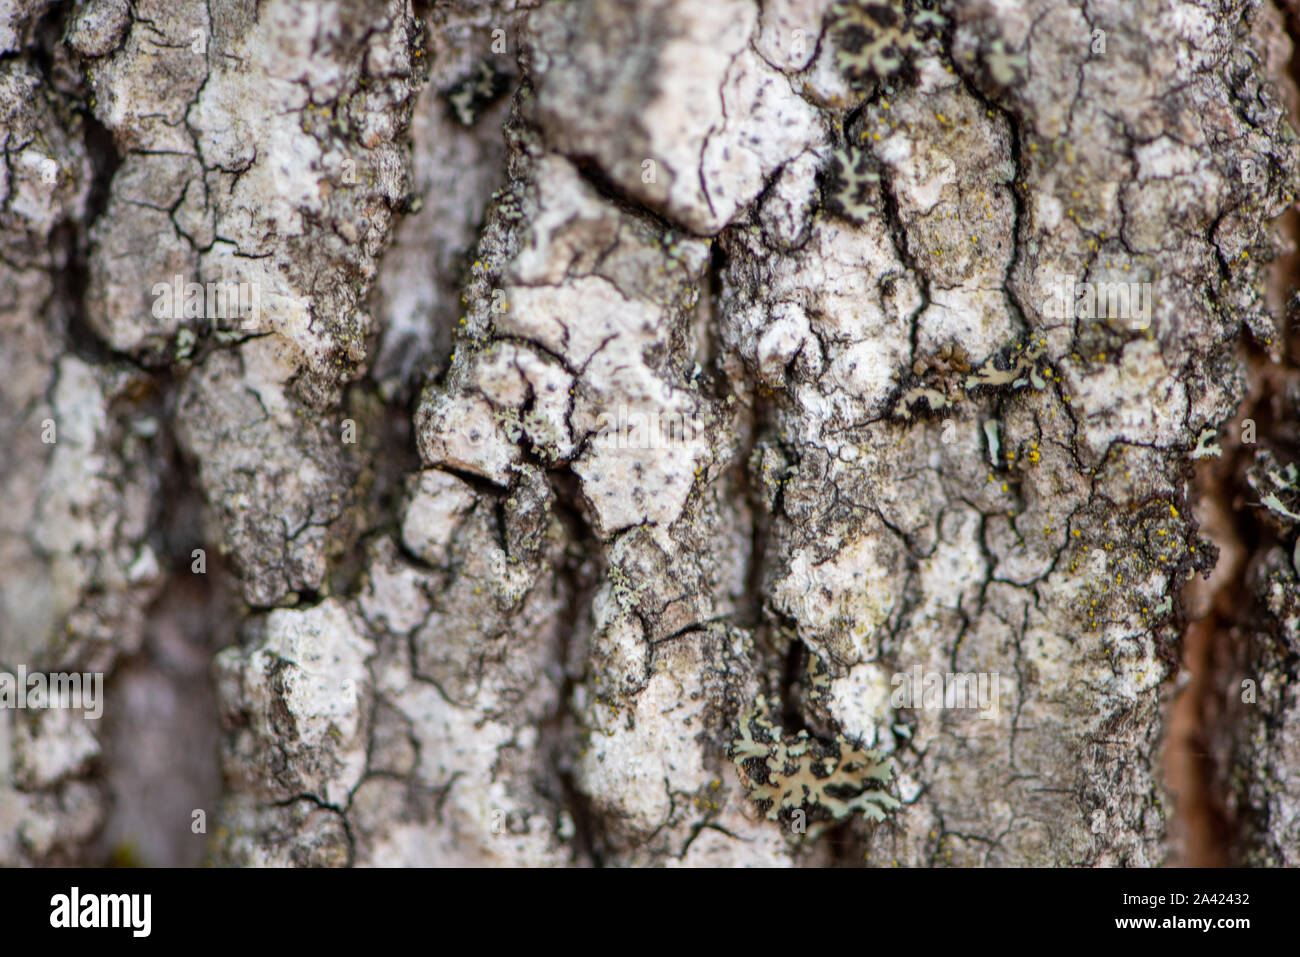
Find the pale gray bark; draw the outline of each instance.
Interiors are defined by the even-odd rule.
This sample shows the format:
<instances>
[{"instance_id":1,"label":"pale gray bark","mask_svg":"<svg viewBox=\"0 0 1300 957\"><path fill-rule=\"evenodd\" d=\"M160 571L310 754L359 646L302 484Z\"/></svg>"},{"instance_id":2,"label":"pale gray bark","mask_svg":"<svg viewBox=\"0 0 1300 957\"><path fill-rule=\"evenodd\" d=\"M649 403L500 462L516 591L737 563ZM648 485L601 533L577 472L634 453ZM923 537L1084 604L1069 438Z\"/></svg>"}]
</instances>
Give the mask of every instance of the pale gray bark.
<instances>
[{"instance_id":1,"label":"pale gray bark","mask_svg":"<svg viewBox=\"0 0 1300 957\"><path fill-rule=\"evenodd\" d=\"M1294 138L1278 89L1289 50L1282 14L1253 2L907 3L863 45L870 6L846 0L450 0L92 0L72 6L13 0L0 10L0 387L8 414L0 422L0 669L109 671L103 727L63 712L0 713L0 864L101 860L242 864L1157 865L1180 859L1174 797L1161 769L1185 615L1184 585L1215 568L1217 548L1197 524L1215 493L1189 480L1216 444L1253 476L1251 508L1273 493L1276 535L1240 564L1260 603L1224 624L1262 637L1232 645L1214 680L1249 670L1260 688L1254 704L1201 709L1217 764L1207 783L1233 823L1231 854L1250 863L1295 863L1300 850L1295 541L1300 483L1278 478L1297 449L1276 429L1274 468L1221 431L1266 368L1291 368L1279 305L1264 294L1296 173ZM250 283L260 293L254 322L158 313L155 286L183 280ZM994 713L891 703L896 674L996 673ZM1051 305L1059 282L1149 283L1149 318L1062 317Z\"/></svg>"}]
</instances>

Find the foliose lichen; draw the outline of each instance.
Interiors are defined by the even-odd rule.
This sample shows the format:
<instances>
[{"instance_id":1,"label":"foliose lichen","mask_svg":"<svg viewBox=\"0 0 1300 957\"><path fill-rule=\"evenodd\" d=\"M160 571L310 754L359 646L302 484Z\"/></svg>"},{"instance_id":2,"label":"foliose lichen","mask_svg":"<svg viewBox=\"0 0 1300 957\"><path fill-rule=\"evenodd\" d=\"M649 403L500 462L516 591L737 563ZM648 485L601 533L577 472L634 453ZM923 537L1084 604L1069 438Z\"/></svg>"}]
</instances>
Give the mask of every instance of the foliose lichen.
<instances>
[{"instance_id":1,"label":"foliose lichen","mask_svg":"<svg viewBox=\"0 0 1300 957\"><path fill-rule=\"evenodd\" d=\"M858 225L865 225L879 210L879 186L880 177L869 152L848 147L834 150L828 172L825 206L830 212Z\"/></svg>"},{"instance_id":2,"label":"foliose lichen","mask_svg":"<svg viewBox=\"0 0 1300 957\"><path fill-rule=\"evenodd\" d=\"M939 11L937 0L889 0L885 2L869 2L865 0L836 0L831 9L827 26L835 40L837 67L857 86L872 80L884 80L910 67L930 39L936 37L948 21Z\"/></svg>"},{"instance_id":3,"label":"foliose lichen","mask_svg":"<svg viewBox=\"0 0 1300 957\"><path fill-rule=\"evenodd\" d=\"M450 106L455 117L462 125L468 127L473 125L485 108L501 97L510 88L510 76L490 61L484 60L479 63L475 71L461 79L443 93L444 97Z\"/></svg>"},{"instance_id":4,"label":"foliose lichen","mask_svg":"<svg viewBox=\"0 0 1300 957\"><path fill-rule=\"evenodd\" d=\"M1263 514L1275 526L1284 532L1289 532L1300 520L1300 472L1294 462L1282 466L1271 450L1263 449L1257 453L1255 461L1247 471L1247 481L1260 497L1260 503L1267 511Z\"/></svg>"},{"instance_id":5,"label":"foliose lichen","mask_svg":"<svg viewBox=\"0 0 1300 957\"><path fill-rule=\"evenodd\" d=\"M810 736L806 729L789 738L769 720L767 700L759 695L753 708L743 714L730 753L755 803L770 821L806 822L808 836L813 836L833 822L845 820L856 810L872 821L883 821L887 812L901 807L900 802L885 791L893 775L892 760L877 751L860 749L838 734L830 743Z\"/></svg>"}]
</instances>

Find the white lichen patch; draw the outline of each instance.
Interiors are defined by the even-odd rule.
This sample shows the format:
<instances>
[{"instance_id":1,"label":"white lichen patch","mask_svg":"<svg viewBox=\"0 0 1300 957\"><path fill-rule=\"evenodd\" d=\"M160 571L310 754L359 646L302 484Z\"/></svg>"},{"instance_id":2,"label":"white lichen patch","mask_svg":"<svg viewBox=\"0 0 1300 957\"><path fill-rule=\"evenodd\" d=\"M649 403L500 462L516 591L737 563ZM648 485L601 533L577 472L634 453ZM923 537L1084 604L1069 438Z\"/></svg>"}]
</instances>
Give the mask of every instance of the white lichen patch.
<instances>
[{"instance_id":1,"label":"white lichen patch","mask_svg":"<svg viewBox=\"0 0 1300 957\"><path fill-rule=\"evenodd\" d=\"M1088 366L1065 361L1062 370L1082 424L1080 435L1081 444L1091 456L1100 456L1117 436L1134 443L1167 446L1178 444L1193 445L1195 437L1186 430L1187 396L1185 387L1165 362L1159 344L1146 340L1137 340L1128 344L1112 362Z\"/></svg>"},{"instance_id":2,"label":"white lichen patch","mask_svg":"<svg viewBox=\"0 0 1300 957\"><path fill-rule=\"evenodd\" d=\"M586 50L629 26L624 13L615 6L548 6L530 18L530 43L537 52L535 78L539 119L548 144L565 155L591 157L619 188L696 233L716 233L760 193L768 176L820 136L814 109L794 93L787 78L747 47L756 25L758 7L748 0L700 4L682 0L658 0L640 6L631 22L637 25L619 58L589 57ZM634 125L619 125L623 138L617 143L607 133L619 112L630 107L638 118ZM651 23L672 24L670 31L652 30Z\"/></svg>"},{"instance_id":3,"label":"white lichen patch","mask_svg":"<svg viewBox=\"0 0 1300 957\"><path fill-rule=\"evenodd\" d=\"M412 553L430 565L440 566L448 564L453 535L462 518L475 506L476 498L470 486L460 478L436 469L423 471L413 480L408 503L404 512L401 531L402 542Z\"/></svg>"},{"instance_id":4,"label":"white lichen patch","mask_svg":"<svg viewBox=\"0 0 1300 957\"><path fill-rule=\"evenodd\" d=\"M341 807L366 770L367 716L370 682L366 661L375 649L346 608L334 599L310 609L272 611L259 626L263 630L259 642L246 652L233 648L222 652L217 658L218 681L224 692L228 719L241 721L246 729L237 736L227 757L227 769L272 801L309 793L327 803Z\"/></svg>"},{"instance_id":5,"label":"white lichen patch","mask_svg":"<svg viewBox=\"0 0 1300 957\"><path fill-rule=\"evenodd\" d=\"M672 810L674 792L696 791L706 785L710 777L696 736L703 730L700 704L691 701L687 686L698 684L685 675L655 669L634 699L627 719L621 714L594 707L587 713L594 717L604 714L609 716L592 728L577 770L585 789L600 806L617 815L630 828L647 834L666 823Z\"/></svg>"},{"instance_id":6,"label":"white lichen patch","mask_svg":"<svg viewBox=\"0 0 1300 957\"><path fill-rule=\"evenodd\" d=\"M434 395L421 409L420 436L421 455L426 464L433 466L446 466L475 474L503 486L508 483L512 475L512 467L523 460L519 446L513 443L502 429L490 403L479 395Z\"/></svg>"},{"instance_id":7,"label":"white lichen patch","mask_svg":"<svg viewBox=\"0 0 1300 957\"><path fill-rule=\"evenodd\" d=\"M880 630L889 619L898 596L897 570L898 550L889 532L881 528L850 541L838 553L828 557L811 548L804 548L791 555L787 571L774 584L772 594L774 605L797 622L803 639L817 652L845 662L870 660L877 653Z\"/></svg>"},{"instance_id":8,"label":"white lichen patch","mask_svg":"<svg viewBox=\"0 0 1300 957\"><path fill-rule=\"evenodd\" d=\"M860 743L866 748L876 748L882 756L893 751L895 742L892 727L895 722L895 716L890 706L891 693L893 689L890 670L877 663L867 662L854 665L846 674L830 681L827 695L829 711L845 736Z\"/></svg>"}]
</instances>

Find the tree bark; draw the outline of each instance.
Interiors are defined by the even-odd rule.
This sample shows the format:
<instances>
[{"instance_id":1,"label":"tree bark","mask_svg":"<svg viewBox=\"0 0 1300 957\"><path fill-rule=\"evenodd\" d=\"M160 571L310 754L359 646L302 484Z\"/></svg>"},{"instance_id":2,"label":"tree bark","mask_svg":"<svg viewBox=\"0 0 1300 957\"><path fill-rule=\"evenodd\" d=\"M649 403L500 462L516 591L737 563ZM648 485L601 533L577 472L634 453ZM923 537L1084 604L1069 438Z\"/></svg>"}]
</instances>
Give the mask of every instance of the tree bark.
<instances>
[{"instance_id":1,"label":"tree bark","mask_svg":"<svg viewBox=\"0 0 1300 957\"><path fill-rule=\"evenodd\" d=\"M0 448L0 670L106 672L103 722L58 709L0 713L0 864L123 861L257 865L595 865L1153 866L1188 859L1188 828L1232 862L1293 865L1300 856L1295 539L1300 521L1295 379L1283 306L1291 293L1284 230L1297 172L1287 73L1294 13L1253 2L1024 3L824 0L448 0L93 0L73 6L18 0L0 15L0 385L6 411ZM1179 692L1209 765L1166 771Z\"/></svg>"}]
</instances>

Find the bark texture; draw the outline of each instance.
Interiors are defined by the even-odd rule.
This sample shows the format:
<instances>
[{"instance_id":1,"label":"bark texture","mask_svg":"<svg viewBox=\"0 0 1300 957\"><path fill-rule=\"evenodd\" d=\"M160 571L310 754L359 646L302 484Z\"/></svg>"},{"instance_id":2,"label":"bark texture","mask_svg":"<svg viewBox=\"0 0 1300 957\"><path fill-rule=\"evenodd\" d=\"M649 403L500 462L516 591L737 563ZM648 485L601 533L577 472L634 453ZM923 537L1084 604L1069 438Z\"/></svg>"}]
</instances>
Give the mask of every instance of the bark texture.
<instances>
[{"instance_id":1,"label":"bark texture","mask_svg":"<svg viewBox=\"0 0 1300 957\"><path fill-rule=\"evenodd\" d=\"M1294 865L1300 858L1300 755L1297 413L1276 220L1292 201L1298 161L1285 99L1288 13L1255 2L835 0L446 0L86 0L6 0L0 10L0 490L0 669L107 671L103 726L66 710L0 712L0 864L117 861L254 865L590 865L1155 866L1183 859L1163 759L1184 633L1193 617L1221 636L1193 692L1212 763L1199 776L1234 861ZM995 697L983 709L899 705L899 675L991 675ZM174 278L257 290L252 317L157 307ZM1058 306L1069 281L1103 290L1098 313ZM1107 312L1104 289L1140 297Z\"/></svg>"}]
</instances>

